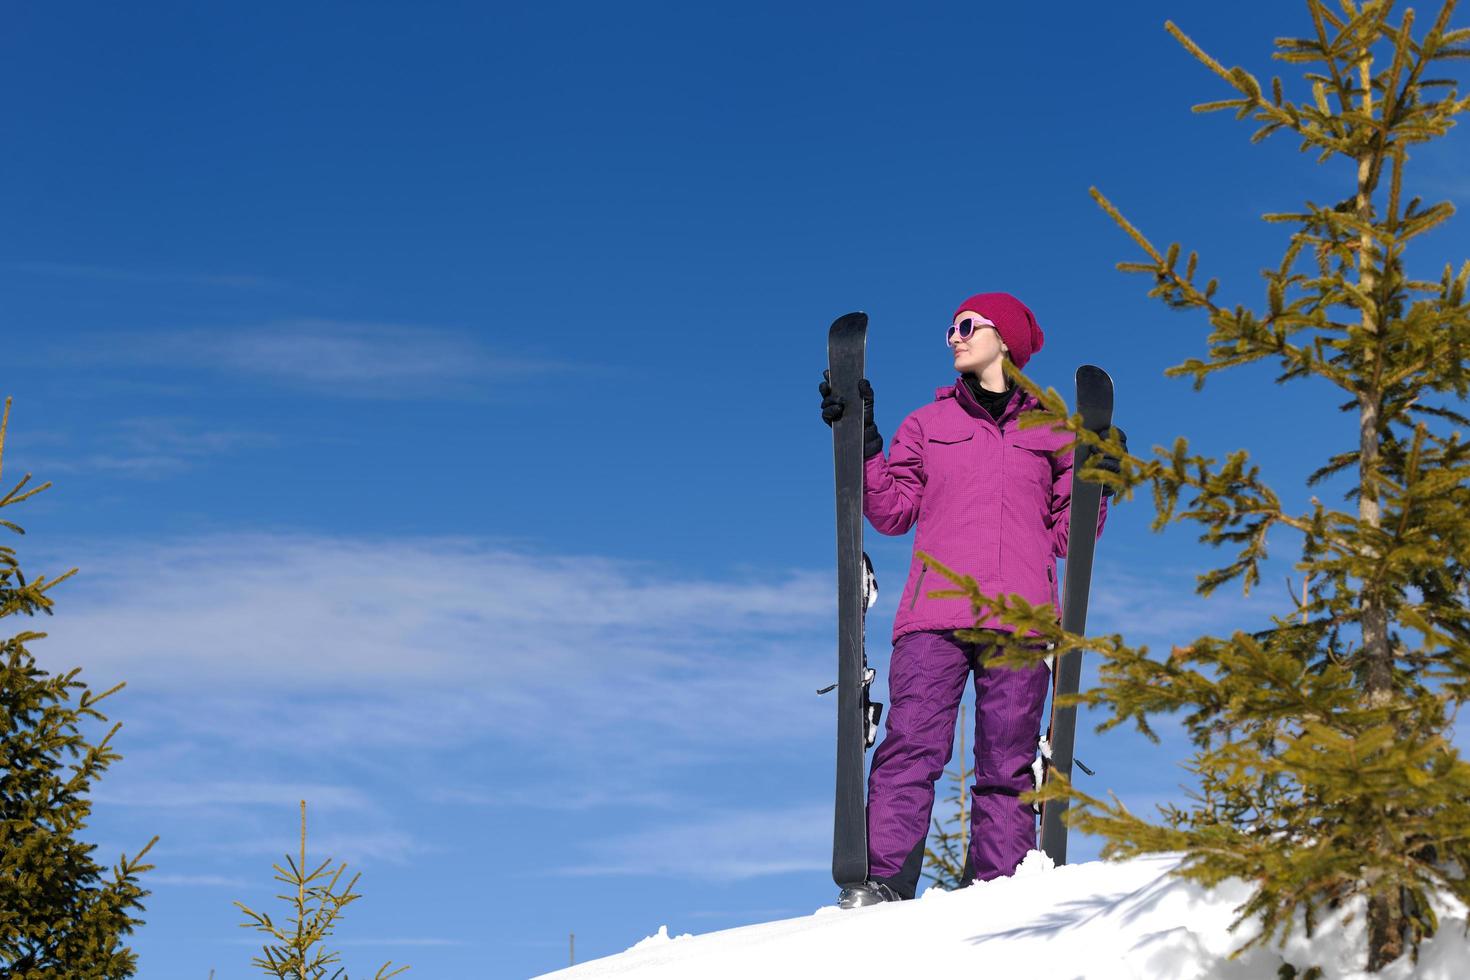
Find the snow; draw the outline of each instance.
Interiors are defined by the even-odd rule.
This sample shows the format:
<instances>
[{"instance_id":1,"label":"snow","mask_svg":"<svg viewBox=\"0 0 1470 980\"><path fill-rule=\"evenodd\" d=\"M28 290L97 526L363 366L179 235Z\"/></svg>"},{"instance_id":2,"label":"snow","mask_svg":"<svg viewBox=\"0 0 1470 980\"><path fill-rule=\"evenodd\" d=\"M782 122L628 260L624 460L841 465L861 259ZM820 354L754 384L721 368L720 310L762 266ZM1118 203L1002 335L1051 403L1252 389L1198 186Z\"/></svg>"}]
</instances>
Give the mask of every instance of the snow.
<instances>
[{"instance_id":1,"label":"snow","mask_svg":"<svg viewBox=\"0 0 1470 980\"><path fill-rule=\"evenodd\" d=\"M1284 947L1255 948L1231 961L1227 956L1256 931L1251 921L1232 934L1227 929L1251 888L1236 880L1211 890L1170 876L1179 855L1156 855L1119 862L1093 862L1054 868L1046 856L1034 850L1012 876L950 892L930 888L918 900L843 911L829 905L803 917L698 935L670 936L666 925L622 953L545 975L562 980L605 978L735 980L836 976L922 976L930 971L955 970L954 976L986 976L1040 980L1169 980L1270 978L1284 964L1321 967L1329 980L1371 980L1363 970L1364 915L1361 905L1325 915L1310 941L1298 930ZM1377 980L1462 980L1470 977L1470 944L1465 907L1447 896L1438 905L1440 932L1422 946L1417 965L1403 958L1376 975Z\"/></svg>"}]
</instances>

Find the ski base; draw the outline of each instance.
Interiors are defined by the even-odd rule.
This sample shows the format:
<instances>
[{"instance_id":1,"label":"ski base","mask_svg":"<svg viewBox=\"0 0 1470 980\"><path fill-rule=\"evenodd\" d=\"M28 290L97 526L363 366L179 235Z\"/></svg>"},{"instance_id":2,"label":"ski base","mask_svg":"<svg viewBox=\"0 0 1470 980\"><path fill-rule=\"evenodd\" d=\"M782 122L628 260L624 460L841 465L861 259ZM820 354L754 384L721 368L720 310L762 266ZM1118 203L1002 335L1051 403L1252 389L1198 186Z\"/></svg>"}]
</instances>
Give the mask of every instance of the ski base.
<instances>
[{"instance_id":1,"label":"ski base","mask_svg":"<svg viewBox=\"0 0 1470 980\"><path fill-rule=\"evenodd\" d=\"M1101 485L1077 478L1091 450L1079 444L1074 451L1074 459L1067 560L1063 595L1061 625L1065 633L1084 635L1102 489ZM1076 706L1058 707L1057 697L1076 693L1080 686L1081 650L1068 651L1054 665L1050 731L1046 739L1050 757L1043 770L1048 781L1056 772L1071 778L1074 756ZM1113 383L1109 375L1099 367L1084 364L1076 373L1076 408L1088 430L1110 427L1113 413ZM1070 802L1064 799L1042 804L1040 847L1057 866L1066 864L1067 836L1065 817Z\"/></svg>"},{"instance_id":2,"label":"ski base","mask_svg":"<svg viewBox=\"0 0 1470 980\"><path fill-rule=\"evenodd\" d=\"M864 758L871 736L876 736L876 718L868 693L873 673L867 667L864 646L864 623L871 569L862 550L863 440L863 415L858 383L864 374L867 314L853 312L835 320L828 334L829 380L833 394L845 402L845 412L832 424L836 499L837 566L838 698L837 751L832 872L835 883L845 889L862 887L868 876L868 858Z\"/></svg>"}]
</instances>

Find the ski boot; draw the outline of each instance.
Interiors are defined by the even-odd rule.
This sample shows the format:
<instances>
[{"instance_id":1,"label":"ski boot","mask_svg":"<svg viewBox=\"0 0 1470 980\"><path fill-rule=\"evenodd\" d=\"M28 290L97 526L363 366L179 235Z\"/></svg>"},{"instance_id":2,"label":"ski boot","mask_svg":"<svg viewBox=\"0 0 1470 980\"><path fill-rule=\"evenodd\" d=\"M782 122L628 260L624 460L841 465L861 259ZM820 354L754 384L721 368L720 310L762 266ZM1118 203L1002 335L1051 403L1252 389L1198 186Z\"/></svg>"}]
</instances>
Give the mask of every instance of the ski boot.
<instances>
[{"instance_id":1,"label":"ski boot","mask_svg":"<svg viewBox=\"0 0 1470 980\"><path fill-rule=\"evenodd\" d=\"M843 888L838 899L838 907L844 909L864 907L884 902L901 901L901 897L887 885L881 882L869 880L859 885Z\"/></svg>"}]
</instances>

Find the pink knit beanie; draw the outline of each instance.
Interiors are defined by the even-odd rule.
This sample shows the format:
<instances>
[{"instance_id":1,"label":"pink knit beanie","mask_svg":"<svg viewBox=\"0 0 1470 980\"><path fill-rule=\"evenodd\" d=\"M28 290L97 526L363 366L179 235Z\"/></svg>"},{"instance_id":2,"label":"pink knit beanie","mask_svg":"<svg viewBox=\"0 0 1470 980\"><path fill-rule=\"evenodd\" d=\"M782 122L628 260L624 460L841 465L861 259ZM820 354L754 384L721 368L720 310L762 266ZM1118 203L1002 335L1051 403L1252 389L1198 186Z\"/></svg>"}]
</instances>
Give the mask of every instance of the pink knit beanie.
<instances>
[{"instance_id":1,"label":"pink knit beanie","mask_svg":"<svg viewBox=\"0 0 1470 980\"><path fill-rule=\"evenodd\" d=\"M994 324L1007 347L1013 363L1019 368L1023 368L1032 355L1043 346L1044 336L1031 310L1011 294L1000 292L975 294L964 301L955 312L955 316L966 310L980 313Z\"/></svg>"}]
</instances>

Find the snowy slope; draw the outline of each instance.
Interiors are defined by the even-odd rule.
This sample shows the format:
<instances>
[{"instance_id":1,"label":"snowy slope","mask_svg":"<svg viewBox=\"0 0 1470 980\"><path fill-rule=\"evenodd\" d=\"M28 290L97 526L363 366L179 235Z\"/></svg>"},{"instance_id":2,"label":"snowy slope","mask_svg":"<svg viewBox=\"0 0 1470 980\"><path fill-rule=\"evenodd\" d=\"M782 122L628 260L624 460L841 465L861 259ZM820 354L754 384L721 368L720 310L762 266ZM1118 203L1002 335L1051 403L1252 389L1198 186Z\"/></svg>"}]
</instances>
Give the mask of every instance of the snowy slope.
<instances>
[{"instance_id":1,"label":"snowy slope","mask_svg":"<svg viewBox=\"0 0 1470 980\"><path fill-rule=\"evenodd\" d=\"M559 979L634 978L641 980L778 980L813 977L912 977L952 969L951 976L1071 980L1219 978L1225 980L1274 977L1284 961L1301 968L1319 964L1328 978L1368 978L1362 970L1362 911L1344 926L1339 915L1323 922L1311 942L1297 935L1283 948L1254 949L1231 962L1224 957L1252 932L1249 922L1234 936L1227 931L1235 908L1250 895L1248 887L1238 883L1208 891L1167 876L1178 857L1165 855L1114 863L1093 862L1053 869L1044 855L1034 851L1014 876L953 892L927 891L918 900L847 911L826 907L809 916L694 936L669 937L665 928L620 954L545 975ZM1465 980L1470 977L1470 947L1464 906L1449 901L1440 908L1441 933L1423 946L1417 966L1403 959L1378 975L1381 979Z\"/></svg>"}]
</instances>

